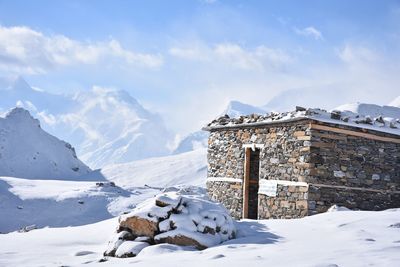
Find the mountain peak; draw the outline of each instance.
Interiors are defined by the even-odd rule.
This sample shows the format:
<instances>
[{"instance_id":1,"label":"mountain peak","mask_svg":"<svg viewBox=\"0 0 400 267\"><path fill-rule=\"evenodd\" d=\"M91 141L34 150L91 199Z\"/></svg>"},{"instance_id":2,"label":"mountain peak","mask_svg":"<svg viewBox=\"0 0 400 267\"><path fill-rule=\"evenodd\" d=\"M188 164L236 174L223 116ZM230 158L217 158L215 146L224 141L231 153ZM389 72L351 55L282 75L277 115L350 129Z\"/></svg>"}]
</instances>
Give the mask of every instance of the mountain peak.
<instances>
[{"instance_id":1,"label":"mountain peak","mask_svg":"<svg viewBox=\"0 0 400 267\"><path fill-rule=\"evenodd\" d=\"M69 144L49 134L40 128L39 120L33 118L27 110L17 107L8 112L5 118L0 118L0 150L1 154L0 167L0 175L32 179L71 179L90 172L90 169L76 157L74 148Z\"/></svg>"},{"instance_id":2,"label":"mountain peak","mask_svg":"<svg viewBox=\"0 0 400 267\"><path fill-rule=\"evenodd\" d=\"M235 100L230 100L226 108L222 115L228 114L231 117L238 117L243 115L247 115L255 113L258 114L263 114L267 112L263 109L258 107L243 103L239 101Z\"/></svg>"},{"instance_id":3,"label":"mountain peak","mask_svg":"<svg viewBox=\"0 0 400 267\"><path fill-rule=\"evenodd\" d=\"M13 82L11 83L10 88L10 89L22 91L31 91L32 89L28 83L25 80L22 76L17 76Z\"/></svg>"},{"instance_id":4,"label":"mountain peak","mask_svg":"<svg viewBox=\"0 0 400 267\"><path fill-rule=\"evenodd\" d=\"M32 117L28 110L25 109L20 107L15 107L6 114L5 119L10 120L11 120L15 123L27 122L32 123L38 127L40 127L40 121Z\"/></svg>"}]
</instances>

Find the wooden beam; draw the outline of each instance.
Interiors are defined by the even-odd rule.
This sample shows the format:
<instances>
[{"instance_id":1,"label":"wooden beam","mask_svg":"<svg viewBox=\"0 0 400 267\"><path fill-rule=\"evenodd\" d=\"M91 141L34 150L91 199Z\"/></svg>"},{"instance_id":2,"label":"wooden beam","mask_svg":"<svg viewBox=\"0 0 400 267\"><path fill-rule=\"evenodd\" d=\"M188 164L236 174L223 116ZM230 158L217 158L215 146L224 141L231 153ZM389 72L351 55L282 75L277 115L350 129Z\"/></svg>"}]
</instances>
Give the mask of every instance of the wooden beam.
<instances>
[{"instance_id":1,"label":"wooden beam","mask_svg":"<svg viewBox=\"0 0 400 267\"><path fill-rule=\"evenodd\" d=\"M244 218L248 218L249 195L250 173L250 156L251 148L245 148L245 156L244 171L243 190L243 202L242 217Z\"/></svg>"},{"instance_id":2,"label":"wooden beam","mask_svg":"<svg viewBox=\"0 0 400 267\"><path fill-rule=\"evenodd\" d=\"M314 183L309 183L309 186L321 187L330 188L340 189L347 190L354 190L379 193L400 194L400 191L387 189L376 189L368 188L356 187L337 185L322 184Z\"/></svg>"},{"instance_id":3,"label":"wooden beam","mask_svg":"<svg viewBox=\"0 0 400 267\"><path fill-rule=\"evenodd\" d=\"M387 137L381 136L374 134L361 132L333 127L321 125L320 124L310 123L311 129L327 131L344 134L353 136L360 137L373 140L386 142L399 143L400 145L400 137L398 138Z\"/></svg>"}]
</instances>

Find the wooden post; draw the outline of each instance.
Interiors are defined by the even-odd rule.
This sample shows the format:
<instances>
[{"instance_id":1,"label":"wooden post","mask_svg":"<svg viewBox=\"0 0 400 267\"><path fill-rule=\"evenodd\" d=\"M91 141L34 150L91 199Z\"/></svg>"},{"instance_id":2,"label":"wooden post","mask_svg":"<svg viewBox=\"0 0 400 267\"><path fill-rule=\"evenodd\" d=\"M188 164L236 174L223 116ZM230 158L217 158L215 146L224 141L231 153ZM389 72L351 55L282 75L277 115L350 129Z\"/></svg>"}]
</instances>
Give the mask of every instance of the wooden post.
<instances>
[{"instance_id":1,"label":"wooden post","mask_svg":"<svg viewBox=\"0 0 400 267\"><path fill-rule=\"evenodd\" d=\"M243 190L243 207L242 218L248 218L249 194L249 190L250 170L250 155L251 151L249 150L252 148L245 148L245 154L244 171Z\"/></svg>"}]
</instances>

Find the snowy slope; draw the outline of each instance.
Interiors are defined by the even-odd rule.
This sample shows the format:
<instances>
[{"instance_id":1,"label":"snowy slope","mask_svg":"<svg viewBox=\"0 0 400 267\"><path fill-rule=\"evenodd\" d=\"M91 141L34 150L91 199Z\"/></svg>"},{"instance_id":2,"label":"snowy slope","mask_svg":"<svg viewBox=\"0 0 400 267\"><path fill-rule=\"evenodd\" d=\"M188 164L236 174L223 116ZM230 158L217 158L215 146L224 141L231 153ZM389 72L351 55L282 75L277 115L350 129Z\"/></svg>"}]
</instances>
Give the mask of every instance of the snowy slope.
<instances>
[{"instance_id":1,"label":"snowy slope","mask_svg":"<svg viewBox=\"0 0 400 267\"><path fill-rule=\"evenodd\" d=\"M74 95L63 95L51 94L31 87L20 77L14 80L0 80L0 114L16 106L23 107L28 110L42 122L43 129L56 136L71 143L77 150L77 154L85 163L94 168L98 168L107 164L127 162L138 159L170 154L167 143L171 140L171 135L160 116L144 108L125 91L95 87L91 91L80 92Z\"/></svg>"},{"instance_id":2,"label":"snowy slope","mask_svg":"<svg viewBox=\"0 0 400 267\"><path fill-rule=\"evenodd\" d=\"M207 174L207 155L206 157L207 150L203 148L197 150L170 156L145 159L128 163L110 165L101 169L101 172L107 180L115 182L118 185L126 189L147 185L149 186L162 188L167 186L186 185L205 185L205 182Z\"/></svg>"},{"instance_id":3,"label":"snowy slope","mask_svg":"<svg viewBox=\"0 0 400 267\"><path fill-rule=\"evenodd\" d=\"M166 186L189 185L204 185L206 174L206 149L200 149L195 151L177 155L147 159L124 164L119 164L107 166L98 173L92 173L77 179L90 181L32 180L9 177L0 177L0 232L7 232L19 229L28 225L35 224L39 227L49 226L56 227L74 225L82 225L95 222L116 216L157 193ZM115 182L116 186L111 186L107 180ZM96 178L101 181L96 182Z\"/></svg>"},{"instance_id":4,"label":"snowy slope","mask_svg":"<svg viewBox=\"0 0 400 267\"><path fill-rule=\"evenodd\" d=\"M89 173L91 170L77 158L73 147L69 144L47 133L41 129L39 121L30 116L29 112L21 108L16 108L7 113L4 118L0 118L0 175L5 176L12 176L25 178L56 179L72 180L81 175Z\"/></svg>"},{"instance_id":5,"label":"snowy slope","mask_svg":"<svg viewBox=\"0 0 400 267\"><path fill-rule=\"evenodd\" d=\"M206 148L208 145L208 139L209 133L205 131L197 131L192 133L191 133L185 137L179 142L178 146L174 149L173 154L177 154L191 151L203 148Z\"/></svg>"},{"instance_id":6,"label":"snowy slope","mask_svg":"<svg viewBox=\"0 0 400 267\"><path fill-rule=\"evenodd\" d=\"M14 231L33 224L39 228L47 226L56 227L60 227L82 225L96 222L119 215L123 212L128 211L138 203L149 197L153 196L157 190L145 188L129 191L123 189L106 182L64 181L58 180L32 180L9 177L0 177L0 232L5 232Z\"/></svg>"},{"instance_id":7,"label":"snowy slope","mask_svg":"<svg viewBox=\"0 0 400 267\"><path fill-rule=\"evenodd\" d=\"M380 212L350 211L330 212L300 219L286 220L242 221L237 223L238 238L202 251L195 251L188 248L184 249L173 245L164 244L147 247L135 258L122 259L110 258L105 262L99 262L108 240L112 234L117 224L116 219L107 220L94 224L77 227L40 229L25 233L12 233L0 236L0 266L7 266L39 266L161 266L170 267L181 266L289 266L332 266L384 266L393 267L398 266L400 259L400 208Z\"/></svg>"},{"instance_id":8,"label":"snowy slope","mask_svg":"<svg viewBox=\"0 0 400 267\"><path fill-rule=\"evenodd\" d=\"M392 106L400 108L400 96L399 96L396 98L387 105Z\"/></svg>"}]
</instances>

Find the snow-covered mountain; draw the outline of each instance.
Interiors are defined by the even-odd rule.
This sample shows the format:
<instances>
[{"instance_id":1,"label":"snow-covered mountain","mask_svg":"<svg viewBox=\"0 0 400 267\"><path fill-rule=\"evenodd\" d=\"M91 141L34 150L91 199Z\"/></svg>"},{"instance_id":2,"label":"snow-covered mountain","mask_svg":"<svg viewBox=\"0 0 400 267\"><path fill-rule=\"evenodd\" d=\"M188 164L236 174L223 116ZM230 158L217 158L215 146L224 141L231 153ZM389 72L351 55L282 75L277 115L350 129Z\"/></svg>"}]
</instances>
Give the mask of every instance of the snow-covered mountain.
<instances>
[{"instance_id":1,"label":"snow-covered mountain","mask_svg":"<svg viewBox=\"0 0 400 267\"><path fill-rule=\"evenodd\" d=\"M80 107L74 112L60 115L60 119L64 124L71 140L75 140L79 145L79 153L84 161L95 167L100 167L108 164L129 162L135 160L157 156L161 156L169 154L169 150L166 146L170 140L171 135L166 128L163 121L159 115L150 112L144 108L133 98L127 92L98 88L95 87L89 92L77 94L73 99Z\"/></svg>"},{"instance_id":2,"label":"snow-covered mountain","mask_svg":"<svg viewBox=\"0 0 400 267\"><path fill-rule=\"evenodd\" d=\"M178 144L178 145L173 152L173 154L178 154L191 151L196 150L200 148L206 148L208 145L208 139L209 133L201 130L191 133L182 139Z\"/></svg>"},{"instance_id":3,"label":"snow-covered mountain","mask_svg":"<svg viewBox=\"0 0 400 267\"><path fill-rule=\"evenodd\" d=\"M247 115L255 113L256 114L262 114L266 113L266 110L262 109L262 108L247 104L237 101L233 100L228 103L227 106L221 115L225 115L226 114L230 117L238 117L242 115Z\"/></svg>"},{"instance_id":4,"label":"snow-covered mountain","mask_svg":"<svg viewBox=\"0 0 400 267\"><path fill-rule=\"evenodd\" d=\"M128 162L134 160L157 156L162 156L170 153L168 144L172 137L160 116L147 110L125 91L95 87L91 90L73 95L59 95L32 88L20 77L14 80L0 80L0 112L4 112L16 106L23 107L41 120L43 129L56 136L71 143L76 148L78 156L91 167L98 168L108 164Z\"/></svg>"},{"instance_id":5,"label":"snow-covered mountain","mask_svg":"<svg viewBox=\"0 0 400 267\"><path fill-rule=\"evenodd\" d=\"M206 148L208 144L208 136L209 136L208 132L200 130L189 134L182 139L178 144L176 148L174 149L173 154L177 154L195 150L201 148ZM223 116L226 114L230 117L238 117L242 115L247 115L255 113L256 114L263 114L267 112L263 109L252 105L246 104L235 100L228 102L228 103L221 114L216 117Z\"/></svg>"},{"instance_id":6,"label":"snow-covered mountain","mask_svg":"<svg viewBox=\"0 0 400 267\"><path fill-rule=\"evenodd\" d=\"M31 116L27 110L20 108L14 108L2 118L0 116L0 176L8 176L38 179L59 179L70 180L82 175L89 173L91 170L77 158L74 148L70 144L60 140L41 129L39 121Z\"/></svg>"}]
</instances>

